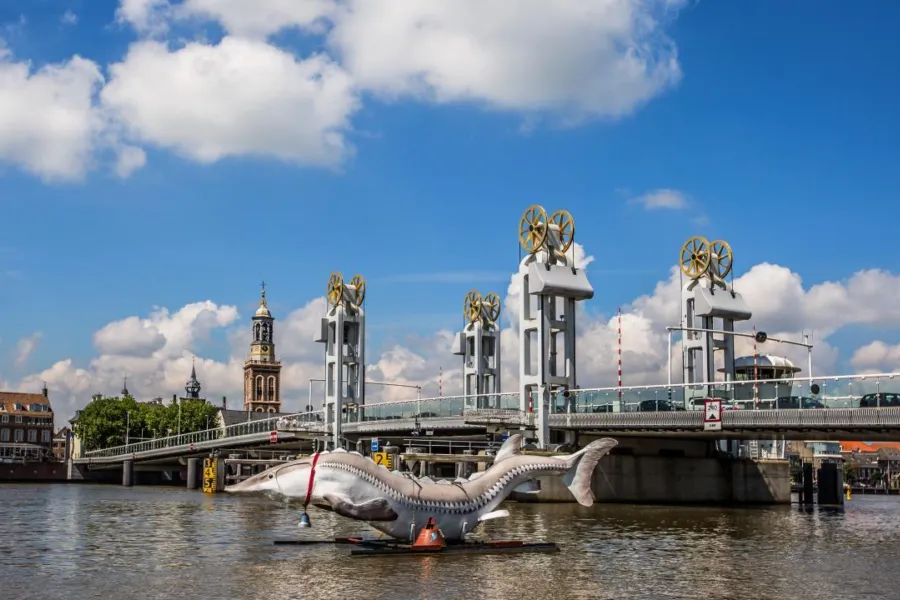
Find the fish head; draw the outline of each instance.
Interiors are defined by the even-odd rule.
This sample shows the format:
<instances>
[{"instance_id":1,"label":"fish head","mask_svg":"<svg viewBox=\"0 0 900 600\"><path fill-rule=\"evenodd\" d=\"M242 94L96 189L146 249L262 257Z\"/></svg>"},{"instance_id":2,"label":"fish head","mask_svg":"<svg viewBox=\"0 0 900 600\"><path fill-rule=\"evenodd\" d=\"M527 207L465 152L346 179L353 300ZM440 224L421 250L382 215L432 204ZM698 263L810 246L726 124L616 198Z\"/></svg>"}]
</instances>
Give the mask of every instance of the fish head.
<instances>
[{"instance_id":1,"label":"fish head","mask_svg":"<svg viewBox=\"0 0 900 600\"><path fill-rule=\"evenodd\" d=\"M265 495L273 498L296 499L304 499L309 486L312 467L310 458L305 458L284 464L271 467L238 483L225 487L225 493L240 495Z\"/></svg>"}]
</instances>

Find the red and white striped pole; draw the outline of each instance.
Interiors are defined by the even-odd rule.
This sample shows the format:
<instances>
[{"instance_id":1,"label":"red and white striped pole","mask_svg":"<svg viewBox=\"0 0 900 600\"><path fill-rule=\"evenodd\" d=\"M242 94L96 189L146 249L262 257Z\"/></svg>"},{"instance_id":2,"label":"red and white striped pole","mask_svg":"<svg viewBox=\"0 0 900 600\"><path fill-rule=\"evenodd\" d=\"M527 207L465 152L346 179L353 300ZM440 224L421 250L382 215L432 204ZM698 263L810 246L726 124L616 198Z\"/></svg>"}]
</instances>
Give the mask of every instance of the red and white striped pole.
<instances>
[{"instance_id":1,"label":"red and white striped pole","mask_svg":"<svg viewBox=\"0 0 900 600\"><path fill-rule=\"evenodd\" d=\"M439 370L439 397L442 397L442 367L440 367Z\"/></svg>"},{"instance_id":2,"label":"red and white striped pole","mask_svg":"<svg viewBox=\"0 0 900 600\"><path fill-rule=\"evenodd\" d=\"M619 306L617 315L618 327L618 347L617 351L618 357L617 365L618 369L618 397L620 404L621 402L623 393L622 390L622 322L621 309Z\"/></svg>"},{"instance_id":3,"label":"red and white striped pole","mask_svg":"<svg viewBox=\"0 0 900 600\"><path fill-rule=\"evenodd\" d=\"M754 396L754 401L757 408L759 404L758 387L758 354L756 336L757 331L755 324L753 328L754 338L753 345L754 365L753 376L754 382L753 386Z\"/></svg>"}]
</instances>

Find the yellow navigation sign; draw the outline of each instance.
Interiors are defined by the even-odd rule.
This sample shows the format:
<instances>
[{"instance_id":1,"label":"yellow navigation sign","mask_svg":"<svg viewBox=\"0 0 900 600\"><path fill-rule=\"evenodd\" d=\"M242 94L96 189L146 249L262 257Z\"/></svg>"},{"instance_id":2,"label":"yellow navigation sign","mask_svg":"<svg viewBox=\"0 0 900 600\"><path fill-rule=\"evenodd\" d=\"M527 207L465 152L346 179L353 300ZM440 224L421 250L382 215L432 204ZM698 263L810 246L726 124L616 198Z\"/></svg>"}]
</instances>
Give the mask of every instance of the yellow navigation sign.
<instances>
[{"instance_id":1,"label":"yellow navigation sign","mask_svg":"<svg viewBox=\"0 0 900 600\"><path fill-rule=\"evenodd\" d=\"M381 451L373 453L372 457L374 461L377 465L382 465L389 469L393 469L393 455L389 453Z\"/></svg>"}]
</instances>

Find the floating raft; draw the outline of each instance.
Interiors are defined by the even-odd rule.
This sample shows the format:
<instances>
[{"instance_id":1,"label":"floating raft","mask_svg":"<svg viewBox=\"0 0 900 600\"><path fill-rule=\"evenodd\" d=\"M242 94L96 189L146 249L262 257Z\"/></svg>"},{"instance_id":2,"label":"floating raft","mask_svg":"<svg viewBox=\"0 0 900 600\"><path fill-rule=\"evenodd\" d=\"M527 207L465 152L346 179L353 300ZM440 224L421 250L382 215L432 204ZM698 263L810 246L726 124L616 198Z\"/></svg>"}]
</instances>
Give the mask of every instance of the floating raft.
<instances>
[{"instance_id":1,"label":"floating raft","mask_svg":"<svg viewBox=\"0 0 900 600\"><path fill-rule=\"evenodd\" d=\"M557 552L561 550L557 544L549 542L539 542L531 543L515 540L506 540L456 543L438 547L416 547L412 545L399 543L393 540L354 538L335 538L330 540L275 540L274 545L296 545L300 546L329 544L334 545L351 545L356 547L350 551L350 556L361 557L410 555L459 554L483 554L533 552Z\"/></svg>"},{"instance_id":2,"label":"floating raft","mask_svg":"<svg viewBox=\"0 0 900 600\"><path fill-rule=\"evenodd\" d=\"M483 554L533 552L557 552L561 550L556 543L544 542L528 543L520 541L490 541L486 542L475 542L456 544L432 548L424 548L401 544L371 544L365 543L357 544L358 549L350 550L350 556L361 557L407 555L461 554Z\"/></svg>"}]
</instances>

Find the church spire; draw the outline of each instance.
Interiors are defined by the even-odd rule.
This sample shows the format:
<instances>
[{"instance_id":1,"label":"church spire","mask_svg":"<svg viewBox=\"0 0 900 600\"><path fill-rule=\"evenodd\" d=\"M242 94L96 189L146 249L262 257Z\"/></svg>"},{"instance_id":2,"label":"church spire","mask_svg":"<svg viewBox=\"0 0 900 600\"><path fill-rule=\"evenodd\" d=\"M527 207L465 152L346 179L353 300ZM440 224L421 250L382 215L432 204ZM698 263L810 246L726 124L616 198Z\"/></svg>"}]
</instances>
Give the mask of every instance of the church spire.
<instances>
[{"instance_id":1,"label":"church spire","mask_svg":"<svg viewBox=\"0 0 900 600\"><path fill-rule=\"evenodd\" d=\"M200 395L201 385L196 376L196 371L194 361L196 360L192 358L192 368L190 378L185 386L186 394L186 398L195 399L199 399Z\"/></svg>"}]
</instances>

